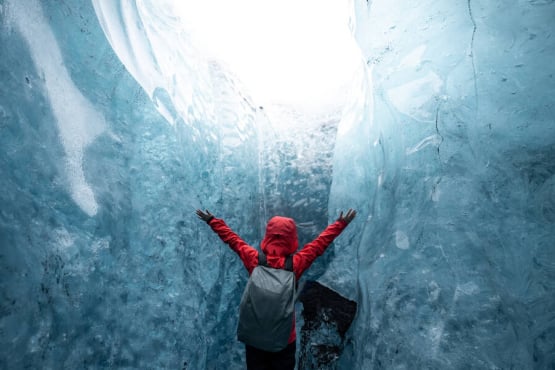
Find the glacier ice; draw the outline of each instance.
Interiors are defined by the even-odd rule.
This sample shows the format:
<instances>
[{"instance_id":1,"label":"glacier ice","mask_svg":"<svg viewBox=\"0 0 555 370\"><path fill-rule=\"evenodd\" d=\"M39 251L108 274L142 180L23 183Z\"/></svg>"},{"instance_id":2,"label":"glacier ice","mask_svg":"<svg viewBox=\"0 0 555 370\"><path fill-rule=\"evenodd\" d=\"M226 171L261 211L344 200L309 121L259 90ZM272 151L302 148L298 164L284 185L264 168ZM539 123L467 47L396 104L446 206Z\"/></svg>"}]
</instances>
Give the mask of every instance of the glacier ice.
<instances>
[{"instance_id":1,"label":"glacier ice","mask_svg":"<svg viewBox=\"0 0 555 370\"><path fill-rule=\"evenodd\" d=\"M360 215L305 276L306 290L299 303L299 368L433 368L545 369L555 367L555 150L553 1L524 0L507 4L497 1L470 0L465 2L392 0L352 1L351 28L366 63L361 67L344 110L306 117L285 106L258 106L226 66L202 57L184 29L174 35L177 20L163 1L120 2L75 0L63 2L5 0L0 2L0 184L1 368L180 368L184 369L243 368L243 349L235 339L236 309L246 277L240 261L193 216L195 207L208 208L224 219L250 244L259 242L267 219L278 212L296 218L301 242L308 241L343 209L354 206ZM283 123L305 121L302 126Z\"/></svg>"}]
</instances>

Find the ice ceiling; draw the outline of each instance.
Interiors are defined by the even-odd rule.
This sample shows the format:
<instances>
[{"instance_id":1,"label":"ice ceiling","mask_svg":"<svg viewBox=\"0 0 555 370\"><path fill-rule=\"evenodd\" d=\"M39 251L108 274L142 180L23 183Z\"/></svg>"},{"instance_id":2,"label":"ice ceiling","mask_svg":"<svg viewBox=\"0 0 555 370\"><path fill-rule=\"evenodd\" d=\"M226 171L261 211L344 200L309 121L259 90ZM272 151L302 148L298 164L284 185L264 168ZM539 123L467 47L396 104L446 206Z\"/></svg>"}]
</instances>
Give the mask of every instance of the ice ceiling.
<instances>
[{"instance_id":1,"label":"ice ceiling","mask_svg":"<svg viewBox=\"0 0 555 370\"><path fill-rule=\"evenodd\" d=\"M554 0L535 0L512 2L470 0L465 2L387 0L351 1L345 14L363 62L352 69L353 78L331 108L304 112L283 102L274 105L258 95L240 72L207 54L166 1L143 0L135 2L0 0L0 277L0 367L12 369L143 368L202 369L243 368L244 348L235 339L238 300L247 277L239 260L193 214L195 207L207 208L224 219L248 242L257 246L267 220L276 213L296 218L301 243L309 241L344 209L354 207L360 215L303 278L304 291L297 306L299 330L298 369L518 368L542 369L555 367L555 227ZM210 1L219 17L227 10Z\"/></svg>"}]
</instances>

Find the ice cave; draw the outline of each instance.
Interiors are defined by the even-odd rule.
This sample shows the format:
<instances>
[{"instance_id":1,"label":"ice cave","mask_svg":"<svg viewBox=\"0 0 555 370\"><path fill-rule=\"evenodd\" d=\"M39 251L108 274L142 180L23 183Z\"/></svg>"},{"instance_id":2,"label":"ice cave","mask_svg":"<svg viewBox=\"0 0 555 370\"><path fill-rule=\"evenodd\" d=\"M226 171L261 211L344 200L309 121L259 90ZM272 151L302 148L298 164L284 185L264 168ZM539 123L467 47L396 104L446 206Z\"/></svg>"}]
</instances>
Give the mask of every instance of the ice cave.
<instances>
[{"instance_id":1,"label":"ice cave","mask_svg":"<svg viewBox=\"0 0 555 370\"><path fill-rule=\"evenodd\" d=\"M290 216L296 220L301 245L311 240L343 210L354 207L359 215L301 279L297 309L297 369L555 369L555 4L554 0L469 0L463 1L345 0L345 30L359 57L340 99L314 106L259 100L240 73L208 52L170 0L0 0L0 369L243 369L245 348L236 338L237 308L248 275L237 256L193 214L196 208L210 209L254 247L260 242L267 220L274 215ZM312 16L289 10L280 15L283 36L292 21L303 23L309 31L325 2L312 2ZM205 9L222 19L230 19L229 2L206 0ZM301 37L304 52L317 43L326 46L331 35L318 31ZM315 70L334 55L343 55L330 42L326 53L310 64ZM251 42L261 57L283 39ZM289 93L310 98L298 85L278 78ZM261 2L247 13L256 21L258 12L281 2ZM309 85L329 81L335 74L322 73ZM263 21L247 31L247 38L262 32ZM212 39L224 40L226 30L213 33ZM307 59L291 57L286 64L294 65Z\"/></svg>"}]
</instances>

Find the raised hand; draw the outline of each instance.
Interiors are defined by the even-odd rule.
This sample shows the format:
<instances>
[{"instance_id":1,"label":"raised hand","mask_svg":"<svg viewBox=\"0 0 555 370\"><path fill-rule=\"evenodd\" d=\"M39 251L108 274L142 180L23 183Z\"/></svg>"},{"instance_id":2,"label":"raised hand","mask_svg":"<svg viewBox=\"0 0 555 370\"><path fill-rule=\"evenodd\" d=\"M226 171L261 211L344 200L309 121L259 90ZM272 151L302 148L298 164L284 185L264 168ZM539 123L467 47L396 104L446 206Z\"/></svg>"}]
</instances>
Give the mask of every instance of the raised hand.
<instances>
[{"instance_id":1,"label":"raised hand","mask_svg":"<svg viewBox=\"0 0 555 370\"><path fill-rule=\"evenodd\" d=\"M214 216L207 210L206 209L204 213L202 210L198 209L197 208L196 213L199 218L200 219L206 222L209 222Z\"/></svg>"},{"instance_id":2,"label":"raised hand","mask_svg":"<svg viewBox=\"0 0 555 370\"><path fill-rule=\"evenodd\" d=\"M344 217L343 212L344 211L341 211L338 219L339 220L345 221L348 224L354 219L356 215L356 211L352 209L349 209Z\"/></svg>"}]
</instances>

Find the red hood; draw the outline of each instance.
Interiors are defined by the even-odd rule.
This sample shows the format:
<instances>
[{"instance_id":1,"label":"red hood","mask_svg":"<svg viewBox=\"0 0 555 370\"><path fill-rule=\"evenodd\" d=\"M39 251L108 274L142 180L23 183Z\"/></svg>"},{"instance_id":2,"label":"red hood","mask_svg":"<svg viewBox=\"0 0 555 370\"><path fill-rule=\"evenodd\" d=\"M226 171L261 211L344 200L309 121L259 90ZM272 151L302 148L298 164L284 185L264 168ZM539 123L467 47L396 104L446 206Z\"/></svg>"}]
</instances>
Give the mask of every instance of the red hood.
<instances>
[{"instance_id":1,"label":"red hood","mask_svg":"<svg viewBox=\"0 0 555 370\"><path fill-rule=\"evenodd\" d=\"M268 256L287 256L293 254L298 248L298 241L296 225L293 219L280 216L275 216L269 220L267 227L265 236L261 244L262 251Z\"/></svg>"}]
</instances>

